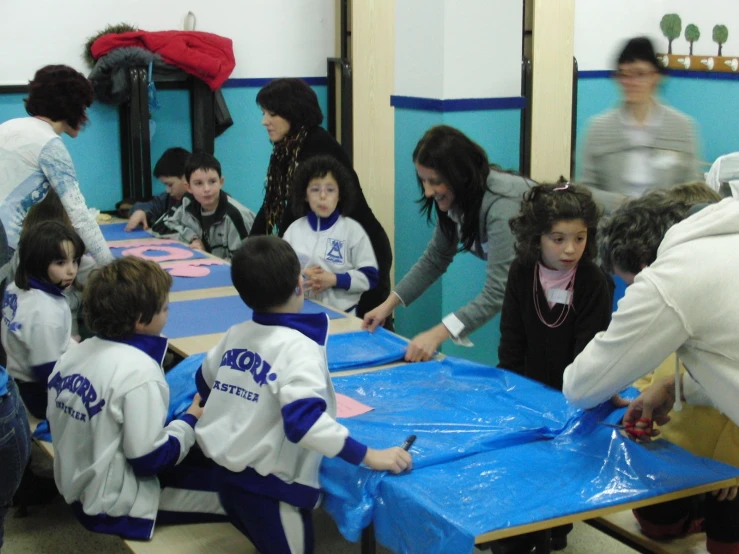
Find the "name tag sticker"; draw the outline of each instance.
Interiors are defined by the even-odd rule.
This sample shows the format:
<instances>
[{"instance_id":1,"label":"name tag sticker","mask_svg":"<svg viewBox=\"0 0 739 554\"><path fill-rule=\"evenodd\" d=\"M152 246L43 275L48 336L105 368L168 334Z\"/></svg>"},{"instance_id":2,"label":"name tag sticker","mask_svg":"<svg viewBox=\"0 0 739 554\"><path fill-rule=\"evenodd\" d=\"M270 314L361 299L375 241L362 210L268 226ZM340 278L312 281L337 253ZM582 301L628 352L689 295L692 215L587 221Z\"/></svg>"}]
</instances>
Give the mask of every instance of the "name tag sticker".
<instances>
[{"instance_id":1,"label":"name tag sticker","mask_svg":"<svg viewBox=\"0 0 739 554\"><path fill-rule=\"evenodd\" d=\"M548 301L557 304L569 304L571 296L571 292L567 290L561 289L549 289L546 295Z\"/></svg>"}]
</instances>

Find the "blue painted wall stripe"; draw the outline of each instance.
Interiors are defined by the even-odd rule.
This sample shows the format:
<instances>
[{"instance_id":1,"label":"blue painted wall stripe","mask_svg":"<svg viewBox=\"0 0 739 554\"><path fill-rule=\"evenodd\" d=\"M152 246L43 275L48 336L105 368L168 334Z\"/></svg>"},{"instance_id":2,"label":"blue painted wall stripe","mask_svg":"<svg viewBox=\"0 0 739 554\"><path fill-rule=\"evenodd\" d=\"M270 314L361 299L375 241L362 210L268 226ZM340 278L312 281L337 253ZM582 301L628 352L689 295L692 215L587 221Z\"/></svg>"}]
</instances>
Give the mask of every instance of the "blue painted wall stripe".
<instances>
[{"instance_id":1,"label":"blue painted wall stripe","mask_svg":"<svg viewBox=\"0 0 739 554\"><path fill-rule=\"evenodd\" d=\"M694 79L711 80L739 80L739 72L735 73L719 72L707 72L669 69L666 74L669 76ZM612 70L590 70L588 71L581 71L577 74L580 79L607 78L612 76Z\"/></svg>"},{"instance_id":2,"label":"blue painted wall stripe","mask_svg":"<svg viewBox=\"0 0 739 554\"><path fill-rule=\"evenodd\" d=\"M479 110L490 110L523 109L525 106L525 98L518 97L481 98L459 99L438 99L418 97L393 95L390 102L393 107L400 108L440 112L468 111Z\"/></svg>"}]
</instances>

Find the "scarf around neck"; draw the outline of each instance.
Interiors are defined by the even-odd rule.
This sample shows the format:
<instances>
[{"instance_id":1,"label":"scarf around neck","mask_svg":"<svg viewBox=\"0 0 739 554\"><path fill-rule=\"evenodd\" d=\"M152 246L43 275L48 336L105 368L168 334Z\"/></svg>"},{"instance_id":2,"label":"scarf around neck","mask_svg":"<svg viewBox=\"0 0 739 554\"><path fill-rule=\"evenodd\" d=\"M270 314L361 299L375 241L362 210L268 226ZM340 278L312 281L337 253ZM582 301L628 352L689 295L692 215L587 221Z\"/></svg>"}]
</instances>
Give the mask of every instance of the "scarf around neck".
<instances>
[{"instance_id":1,"label":"scarf around neck","mask_svg":"<svg viewBox=\"0 0 739 554\"><path fill-rule=\"evenodd\" d=\"M298 165L298 157L308 132L308 127L300 127L298 132L287 136L280 141L274 144L268 168L265 189L265 214L267 230L267 234L275 234L280 232L279 225L282 219L286 206L289 201L293 176Z\"/></svg>"}]
</instances>

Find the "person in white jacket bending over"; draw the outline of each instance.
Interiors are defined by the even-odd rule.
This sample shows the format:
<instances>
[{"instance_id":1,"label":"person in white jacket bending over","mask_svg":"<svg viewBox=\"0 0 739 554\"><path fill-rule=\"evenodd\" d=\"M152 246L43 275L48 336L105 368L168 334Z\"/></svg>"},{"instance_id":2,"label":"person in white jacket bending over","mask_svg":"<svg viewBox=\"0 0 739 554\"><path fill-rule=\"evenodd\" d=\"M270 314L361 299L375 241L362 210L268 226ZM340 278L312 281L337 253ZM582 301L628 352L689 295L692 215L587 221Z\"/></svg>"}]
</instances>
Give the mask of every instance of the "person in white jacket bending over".
<instances>
[{"instance_id":1,"label":"person in white jacket bending over","mask_svg":"<svg viewBox=\"0 0 739 554\"><path fill-rule=\"evenodd\" d=\"M687 205L663 192L653 192L641 198L632 200L614 212L599 231L599 254L604 268L623 278L629 285L607 330L598 334L565 371L563 391L570 403L580 408L591 408L606 400L652 370L671 353L676 352L688 371L682 378L678 375L656 383L631 403L624 422L652 419L659 424L668 421L668 412L682 401L714 406L739 424L739 342L735 333L739 326L739 293L736 284L739 278L739 202L729 198L692 214Z\"/></svg>"}]
</instances>

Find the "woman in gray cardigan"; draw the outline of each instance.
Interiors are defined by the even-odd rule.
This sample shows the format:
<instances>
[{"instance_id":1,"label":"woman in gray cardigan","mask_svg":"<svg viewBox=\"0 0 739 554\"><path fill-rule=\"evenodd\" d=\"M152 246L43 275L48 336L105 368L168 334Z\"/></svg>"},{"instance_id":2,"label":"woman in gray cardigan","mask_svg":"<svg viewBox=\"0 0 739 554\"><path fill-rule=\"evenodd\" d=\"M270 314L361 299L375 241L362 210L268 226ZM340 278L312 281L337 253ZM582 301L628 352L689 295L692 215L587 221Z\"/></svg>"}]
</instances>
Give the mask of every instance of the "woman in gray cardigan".
<instances>
[{"instance_id":1,"label":"woman in gray cardigan","mask_svg":"<svg viewBox=\"0 0 739 554\"><path fill-rule=\"evenodd\" d=\"M595 199L610 212L619 206L626 198L640 196L651 189L670 188L676 185L700 179L697 160L696 134L692 120L684 114L657 101L655 97L663 69L659 63L650 40L645 37L638 37L628 41L619 56L615 76L621 86L624 102L620 107L596 116L592 122L584 144L581 176L578 182L591 187Z\"/></svg>"},{"instance_id":2,"label":"woman in gray cardigan","mask_svg":"<svg viewBox=\"0 0 739 554\"><path fill-rule=\"evenodd\" d=\"M521 177L491 169L485 151L457 129L444 125L433 127L425 133L412 154L424 203L422 210L431 222L435 210L437 222L434 234L423 255L382 304L365 315L363 327L373 331L400 305L408 306L442 275L458 251L468 251L487 262L486 279L483 289L470 303L443 318L439 324L413 338L405 355L406 361L425 361L431 358L444 340L450 338L462 344L470 344L467 335L487 322L501 310L509 267L514 257L514 241L507 221L518 213L522 195L533 183Z\"/></svg>"}]
</instances>

